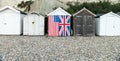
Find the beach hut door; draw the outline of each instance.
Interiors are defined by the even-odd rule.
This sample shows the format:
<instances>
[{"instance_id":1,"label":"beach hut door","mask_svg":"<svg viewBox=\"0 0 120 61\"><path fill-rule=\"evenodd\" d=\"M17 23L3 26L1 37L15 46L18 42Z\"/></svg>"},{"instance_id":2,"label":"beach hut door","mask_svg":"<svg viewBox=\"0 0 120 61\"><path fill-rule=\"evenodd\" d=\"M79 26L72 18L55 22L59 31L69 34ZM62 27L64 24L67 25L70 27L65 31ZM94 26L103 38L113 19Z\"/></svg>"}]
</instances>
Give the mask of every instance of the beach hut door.
<instances>
[{"instance_id":1,"label":"beach hut door","mask_svg":"<svg viewBox=\"0 0 120 61\"><path fill-rule=\"evenodd\" d=\"M34 35L35 33L35 18L33 17L31 17L31 20L29 24L30 28L29 29L30 35Z\"/></svg>"},{"instance_id":2,"label":"beach hut door","mask_svg":"<svg viewBox=\"0 0 120 61\"><path fill-rule=\"evenodd\" d=\"M115 35L116 33L116 26L114 25L117 25L113 22L116 21L114 17L110 16L112 17L107 17L106 21L107 19L106 24L106 35L111 36Z\"/></svg>"},{"instance_id":3,"label":"beach hut door","mask_svg":"<svg viewBox=\"0 0 120 61\"><path fill-rule=\"evenodd\" d=\"M84 18L83 23L83 36L90 35L92 35L94 32L94 23L93 25L94 21L92 20L94 20L92 16L83 16L83 20Z\"/></svg>"},{"instance_id":4,"label":"beach hut door","mask_svg":"<svg viewBox=\"0 0 120 61\"><path fill-rule=\"evenodd\" d=\"M0 34L4 34L6 31L7 25L5 17L4 16L0 18Z\"/></svg>"},{"instance_id":5,"label":"beach hut door","mask_svg":"<svg viewBox=\"0 0 120 61\"><path fill-rule=\"evenodd\" d=\"M83 30L82 29L82 23L83 19L82 16L79 16L75 17L74 21L75 21L74 25L75 29L74 27L75 30L74 31L75 35L79 35L78 36L82 35Z\"/></svg>"}]
</instances>

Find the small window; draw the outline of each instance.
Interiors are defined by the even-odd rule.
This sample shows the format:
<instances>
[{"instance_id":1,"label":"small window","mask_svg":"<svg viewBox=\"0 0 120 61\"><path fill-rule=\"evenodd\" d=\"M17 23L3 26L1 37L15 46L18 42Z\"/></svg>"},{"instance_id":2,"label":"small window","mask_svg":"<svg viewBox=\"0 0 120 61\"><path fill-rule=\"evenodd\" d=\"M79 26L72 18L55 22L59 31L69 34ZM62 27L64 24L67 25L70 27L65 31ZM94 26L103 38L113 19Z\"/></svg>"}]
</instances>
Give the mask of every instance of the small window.
<instances>
[{"instance_id":1,"label":"small window","mask_svg":"<svg viewBox=\"0 0 120 61\"><path fill-rule=\"evenodd\" d=\"M83 17L81 16L75 16L78 17Z\"/></svg>"},{"instance_id":2,"label":"small window","mask_svg":"<svg viewBox=\"0 0 120 61\"><path fill-rule=\"evenodd\" d=\"M87 24L89 25L93 24L94 20L93 22L93 17L91 16L87 16L86 20L87 18Z\"/></svg>"}]
</instances>

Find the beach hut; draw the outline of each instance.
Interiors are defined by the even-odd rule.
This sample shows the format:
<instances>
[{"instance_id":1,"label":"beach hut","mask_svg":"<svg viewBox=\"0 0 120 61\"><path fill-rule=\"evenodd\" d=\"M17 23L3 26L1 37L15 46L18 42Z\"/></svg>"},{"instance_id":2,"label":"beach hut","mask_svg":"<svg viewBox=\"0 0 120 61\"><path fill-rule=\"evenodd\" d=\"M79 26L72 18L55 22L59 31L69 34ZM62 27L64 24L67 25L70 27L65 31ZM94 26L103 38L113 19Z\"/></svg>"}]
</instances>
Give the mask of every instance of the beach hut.
<instances>
[{"instance_id":1,"label":"beach hut","mask_svg":"<svg viewBox=\"0 0 120 61\"><path fill-rule=\"evenodd\" d=\"M33 12L31 13L30 13L24 17L23 26L23 35L44 35L44 27L45 17L41 14Z\"/></svg>"},{"instance_id":2,"label":"beach hut","mask_svg":"<svg viewBox=\"0 0 120 61\"><path fill-rule=\"evenodd\" d=\"M100 36L120 36L120 16L112 12L110 12L108 13L103 15L98 17L97 19L96 17L96 34Z\"/></svg>"},{"instance_id":3,"label":"beach hut","mask_svg":"<svg viewBox=\"0 0 120 61\"><path fill-rule=\"evenodd\" d=\"M21 12L17 10L16 9L9 6L6 6L0 9L0 35L21 35L22 33L22 20L24 13Z\"/></svg>"},{"instance_id":4,"label":"beach hut","mask_svg":"<svg viewBox=\"0 0 120 61\"><path fill-rule=\"evenodd\" d=\"M96 15L87 9L85 8L82 9L73 15L73 26L74 32L74 36L94 36L95 34L95 18L94 18Z\"/></svg>"},{"instance_id":5,"label":"beach hut","mask_svg":"<svg viewBox=\"0 0 120 61\"><path fill-rule=\"evenodd\" d=\"M70 29L71 29L70 25L71 19L70 21L71 15L70 14L61 8L60 7L58 8L52 12L47 15L48 17L48 36L65 36L63 37L67 36L70 36Z\"/></svg>"}]
</instances>

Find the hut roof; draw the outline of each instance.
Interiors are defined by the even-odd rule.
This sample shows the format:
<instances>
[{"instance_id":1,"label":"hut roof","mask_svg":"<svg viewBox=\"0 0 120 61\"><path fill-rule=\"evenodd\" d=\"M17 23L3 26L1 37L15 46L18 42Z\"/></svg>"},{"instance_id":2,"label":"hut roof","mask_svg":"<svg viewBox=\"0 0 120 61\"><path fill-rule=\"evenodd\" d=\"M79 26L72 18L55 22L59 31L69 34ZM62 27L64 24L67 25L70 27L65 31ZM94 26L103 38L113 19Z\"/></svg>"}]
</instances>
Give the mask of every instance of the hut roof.
<instances>
[{"instance_id":1,"label":"hut roof","mask_svg":"<svg viewBox=\"0 0 120 61\"><path fill-rule=\"evenodd\" d=\"M84 8L77 12L78 13L73 14L73 16L78 15L76 14L83 12L81 11L85 10L92 14L92 15L97 16L89 10L84 7Z\"/></svg>"},{"instance_id":2,"label":"hut roof","mask_svg":"<svg viewBox=\"0 0 120 61\"><path fill-rule=\"evenodd\" d=\"M101 16L111 15L110 14L115 16L120 17L119 15L111 11L111 12L108 13Z\"/></svg>"},{"instance_id":3,"label":"hut roof","mask_svg":"<svg viewBox=\"0 0 120 61\"><path fill-rule=\"evenodd\" d=\"M61 8L60 7L58 8L52 12L47 15L47 16L52 15L67 15L71 16L71 14L70 14Z\"/></svg>"},{"instance_id":4,"label":"hut roof","mask_svg":"<svg viewBox=\"0 0 120 61\"><path fill-rule=\"evenodd\" d=\"M14 8L9 6L6 6L2 8L1 7L0 12L1 12L7 9L13 10L14 11L18 13L20 13L20 11L18 11L18 10Z\"/></svg>"}]
</instances>

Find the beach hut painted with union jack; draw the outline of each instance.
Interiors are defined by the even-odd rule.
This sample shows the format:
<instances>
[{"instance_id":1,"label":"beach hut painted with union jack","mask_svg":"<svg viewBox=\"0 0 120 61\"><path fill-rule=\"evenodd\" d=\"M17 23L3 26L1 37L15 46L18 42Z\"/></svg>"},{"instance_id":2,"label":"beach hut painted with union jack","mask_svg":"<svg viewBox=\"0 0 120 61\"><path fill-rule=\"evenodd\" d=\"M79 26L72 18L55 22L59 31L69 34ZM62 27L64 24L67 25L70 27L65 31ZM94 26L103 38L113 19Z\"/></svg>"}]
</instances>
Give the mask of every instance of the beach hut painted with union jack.
<instances>
[{"instance_id":1,"label":"beach hut painted with union jack","mask_svg":"<svg viewBox=\"0 0 120 61\"><path fill-rule=\"evenodd\" d=\"M71 26L70 28L71 19L70 21L71 15L72 14L70 14L61 8L60 7L58 8L52 12L47 15L48 17L48 36L59 36L64 37L62 36L66 37L64 36L70 36L70 32Z\"/></svg>"}]
</instances>

